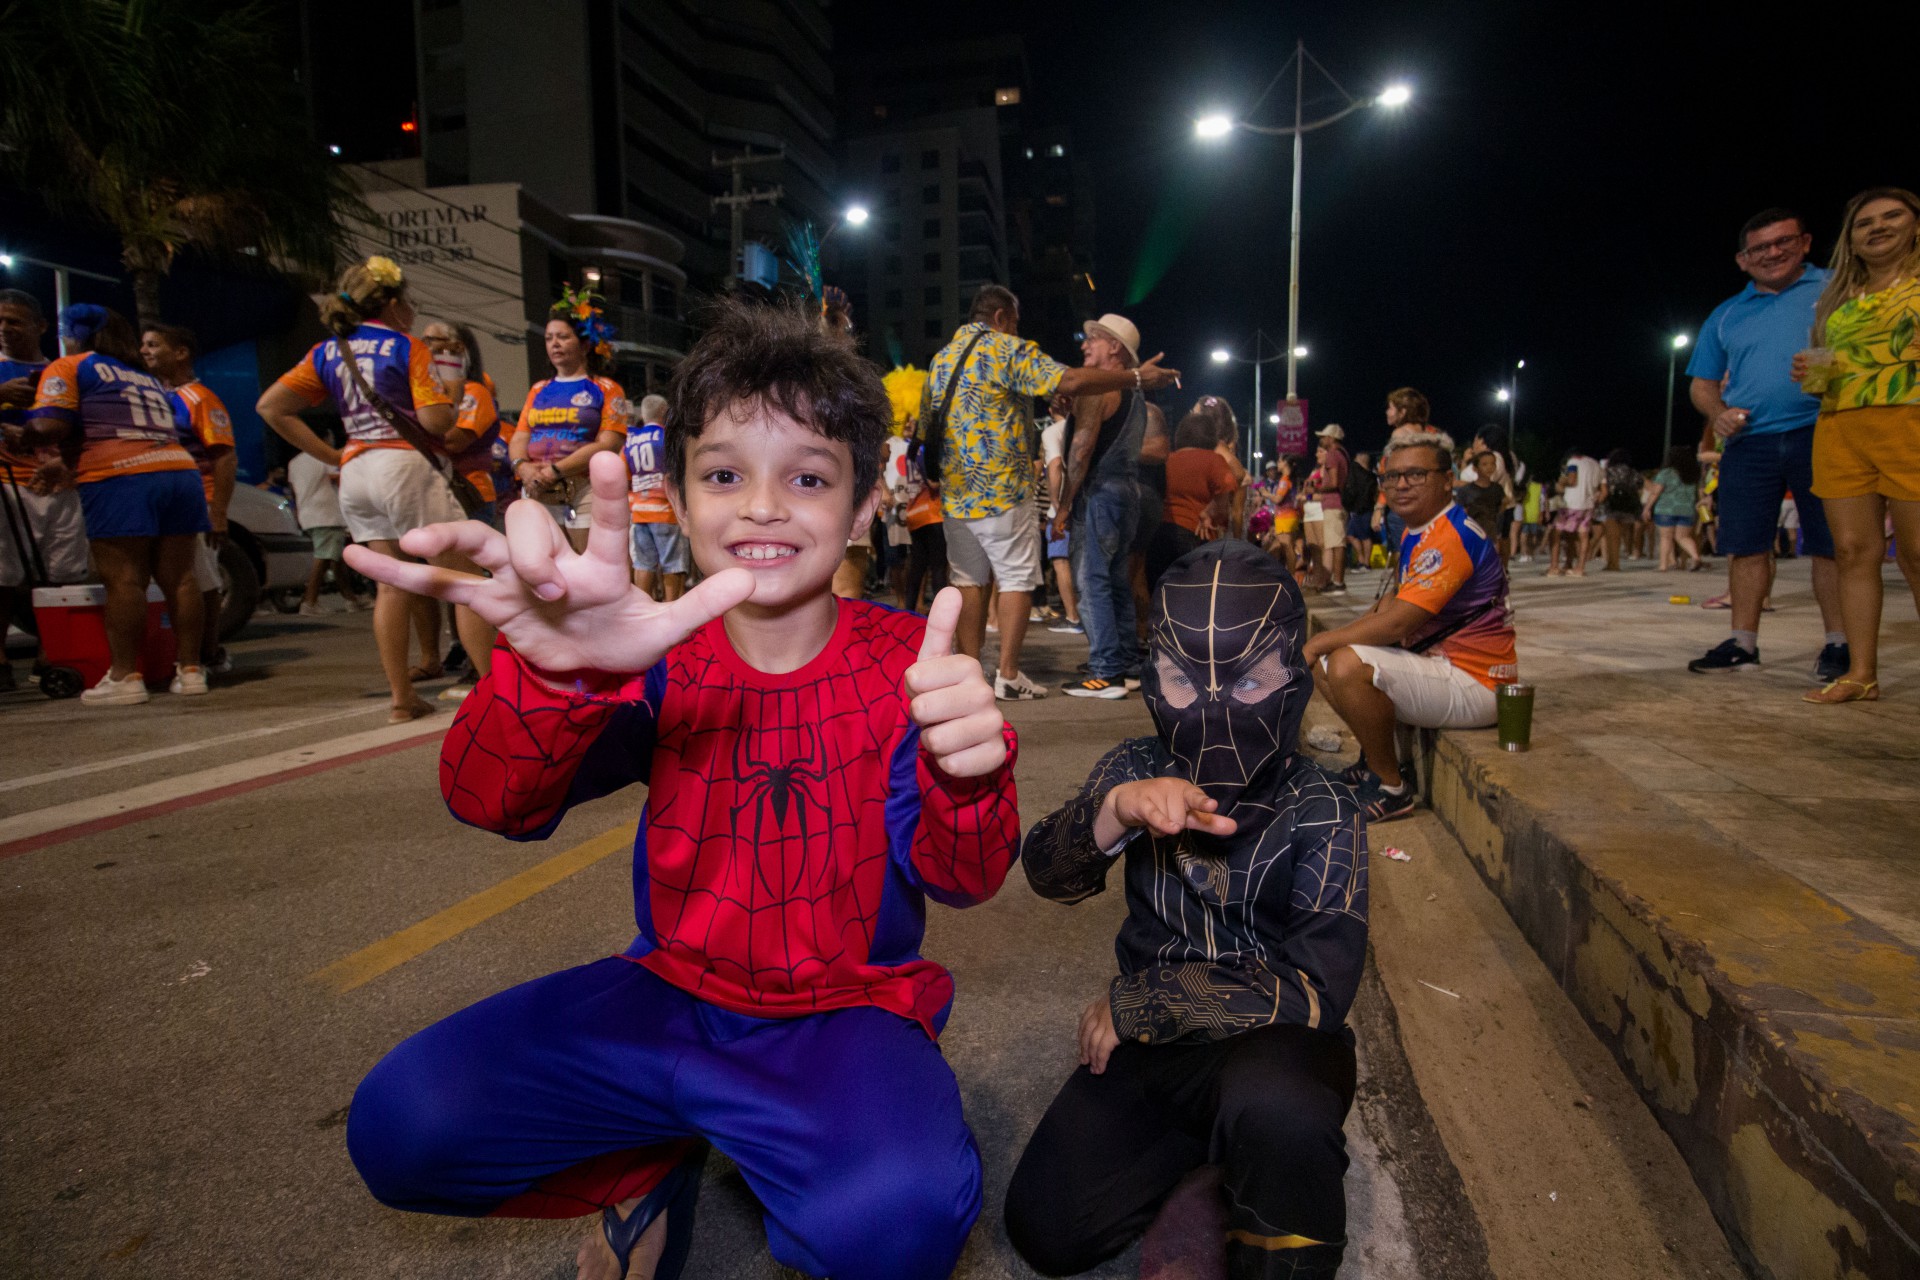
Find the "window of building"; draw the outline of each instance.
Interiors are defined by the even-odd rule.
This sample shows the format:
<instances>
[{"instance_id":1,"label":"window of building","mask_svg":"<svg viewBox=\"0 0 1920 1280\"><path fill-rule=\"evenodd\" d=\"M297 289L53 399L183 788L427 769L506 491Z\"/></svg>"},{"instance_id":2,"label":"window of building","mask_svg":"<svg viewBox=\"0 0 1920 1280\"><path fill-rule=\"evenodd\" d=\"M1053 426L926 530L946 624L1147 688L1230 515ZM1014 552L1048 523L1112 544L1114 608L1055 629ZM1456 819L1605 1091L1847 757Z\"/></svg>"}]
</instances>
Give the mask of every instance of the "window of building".
<instances>
[{"instance_id":1,"label":"window of building","mask_svg":"<svg viewBox=\"0 0 1920 1280\"><path fill-rule=\"evenodd\" d=\"M891 275L899 275L902 269L900 255L887 255L883 261L883 273Z\"/></svg>"},{"instance_id":2,"label":"window of building","mask_svg":"<svg viewBox=\"0 0 1920 1280\"><path fill-rule=\"evenodd\" d=\"M1050 206L1059 207L1065 206L1068 202L1066 196L1061 194L1052 194L1045 197L1045 203Z\"/></svg>"},{"instance_id":3,"label":"window of building","mask_svg":"<svg viewBox=\"0 0 1920 1280\"><path fill-rule=\"evenodd\" d=\"M938 239L941 234L941 221L938 217L925 219L923 223L923 237L930 239Z\"/></svg>"},{"instance_id":4,"label":"window of building","mask_svg":"<svg viewBox=\"0 0 1920 1280\"><path fill-rule=\"evenodd\" d=\"M883 153L880 164L880 172L885 173L897 173L901 166L901 157L896 153Z\"/></svg>"},{"instance_id":5,"label":"window of building","mask_svg":"<svg viewBox=\"0 0 1920 1280\"><path fill-rule=\"evenodd\" d=\"M884 290L883 299L883 305L892 310L897 310L903 307L903 290L896 288Z\"/></svg>"},{"instance_id":6,"label":"window of building","mask_svg":"<svg viewBox=\"0 0 1920 1280\"><path fill-rule=\"evenodd\" d=\"M926 184L923 188L923 203L931 204L940 202L940 184Z\"/></svg>"},{"instance_id":7,"label":"window of building","mask_svg":"<svg viewBox=\"0 0 1920 1280\"><path fill-rule=\"evenodd\" d=\"M924 324L924 333L927 338L938 338L943 336L944 328L941 320L937 318L928 318Z\"/></svg>"},{"instance_id":8,"label":"window of building","mask_svg":"<svg viewBox=\"0 0 1920 1280\"><path fill-rule=\"evenodd\" d=\"M1064 157L1065 153L1064 145L1056 143L1047 148L1049 156L1057 158Z\"/></svg>"},{"instance_id":9,"label":"window of building","mask_svg":"<svg viewBox=\"0 0 1920 1280\"><path fill-rule=\"evenodd\" d=\"M943 297L941 286L935 285L924 288L923 300L925 305L935 307L942 305Z\"/></svg>"},{"instance_id":10,"label":"window of building","mask_svg":"<svg viewBox=\"0 0 1920 1280\"><path fill-rule=\"evenodd\" d=\"M1005 87L996 90L994 96L995 104L1003 106L1019 104L1021 100L1021 90L1017 87Z\"/></svg>"},{"instance_id":11,"label":"window of building","mask_svg":"<svg viewBox=\"0 0 1920 1280\"><path fill-rule=\"evenodd\" d=\"M921 168L926 169L937 169L940 165L940 151L936 148L923 150L921 157Z\"/></svg>"},{"instance_id":12,"label":"window of building","mask_svg":"<svg viewBox=\"0 0 1920 1280\"><path fill-rule=\"evenodd\" d=\"M923 257L923 269L929 272L939 272L942 268L942 255L938 252L928 252Z\"/></svg>"}]
</instances>

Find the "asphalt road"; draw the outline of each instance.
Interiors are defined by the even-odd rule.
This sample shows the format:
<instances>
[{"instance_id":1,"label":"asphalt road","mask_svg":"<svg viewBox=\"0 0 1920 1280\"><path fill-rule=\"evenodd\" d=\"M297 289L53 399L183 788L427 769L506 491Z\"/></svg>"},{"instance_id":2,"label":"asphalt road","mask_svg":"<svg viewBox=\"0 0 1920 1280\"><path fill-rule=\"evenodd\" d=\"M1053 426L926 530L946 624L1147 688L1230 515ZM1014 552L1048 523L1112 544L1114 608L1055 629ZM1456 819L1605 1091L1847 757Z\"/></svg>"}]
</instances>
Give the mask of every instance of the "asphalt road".
<instances>
[{"instance_id":1,"label":"asphalt road","mask_svg":"<svg viewBox=\"0 0 1920 1280\"><path fill-rule=\"evenodd\" d=\"M518 845L457 826L437 797L434 748L447 717L390 732L365 615L304 619L261 616L236 646L237 676L210 697L96 711L22 692L0 697L0 989L7 1013L0 1066L0 1275L245 1278L251 1276L564 1277L583 1223L444 1220L387 1212L364 1193L341 1141L346 1109L361 1075L403 1036L502 987L622 949L633 934L625 837L642 797L633 791L578 809L546 845ZM1724 1245L1674 1153L1526 949L1437 824L1428 817L1375 833L1376 961L1354 1017L1363 1059L1362 1096L1349 1123L1350 1276L1733 1276ZM1016 872L995 901L965 913L931 909L925 953L954 969L960 993L943 1042L987 1162L987 1206L957 1275L1027 1276L1001 1232L996 1205L1026 1136L1072 1065L1077 1011L1104 986L1123 902L1113 893L1071 909L1036 898ZM1023 737L1020 791L1028 823L1070 793L1108 744L1148 727L1140 702L1092 703L1058 697L1009 710ZM724 1160L710 1165L690 1275L774 1277L752 1198ZM1175 1213L1156 1237L1093 1274L1202 1277ZM1058 683L1081 657L1080 640L1037 633L1028 670ZM1533 1179L1563 1155L1571 1182L1545 1187ZM1382 861L1385 843L1405 844L1414 863ZM1536 1158L1506 1170L1498 1153L1521 1148ZM1436 935L1454 961L1432 968Z\"/></svg>"}]
</instances>

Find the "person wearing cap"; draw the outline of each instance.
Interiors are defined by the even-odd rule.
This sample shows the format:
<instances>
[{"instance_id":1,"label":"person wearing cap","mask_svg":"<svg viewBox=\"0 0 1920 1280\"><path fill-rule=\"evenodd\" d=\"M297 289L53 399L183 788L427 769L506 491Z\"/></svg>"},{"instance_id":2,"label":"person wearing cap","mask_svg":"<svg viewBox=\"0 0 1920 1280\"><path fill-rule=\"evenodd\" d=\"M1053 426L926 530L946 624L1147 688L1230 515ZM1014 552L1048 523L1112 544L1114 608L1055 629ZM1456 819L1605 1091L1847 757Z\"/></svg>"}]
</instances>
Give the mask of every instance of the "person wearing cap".
<instances>
[{"instance_id":1,"label":"person wearing cap","mask_svg":"<svg viewBox=\"0 0 1920 1280\"><path fill-rule=\"evenodd\" d=\"M1339 424L1331 424L1316 434L1316 467L1309 477L1308 509L1302 517L1307 545L1320 549L1318 562L1309 569L1309 577L1323 595L1345 595L1346 515L1342 496L1351 460L1342 444L1345 432Z\"/></svg>"},{"instance_id":2,"label":"person wearing cap","mask_svg":"<svg viewBox=\"0 0 1920 1280\"><path fill-rule=\"evenodd\" d=\"M1148 435L1169 436L1161 410L1146 401L1142 387L1080 395L1074 399L1065 485L1054 531L1071 526L1082 619L1090 649L1086 678L1066 685L1068 696L1109 700L1124 698L1129 689L1139 687L1138 673L1144 657L1139 636L1130 560L1142 506L1135 468ZM1139 333L1127 318L1110 313L1083 325L1082 351L1085 368L1110 373L1138 371Z\"/></svg>"},{"instance_id":3,"label":"person wearing cap","mask_svg":"<svg viewBox=\"0 0 1920 1280\"><path fill-rule=\"evenodd\" d=\"M1067 368L1018 336L1019 302L1006 287L987 283L977 292L969 318L931 362L926 403L940 405L952 380L958 378L945 425L944 461L938 486L945 520L950 582L962 591L963 609L955 641L962 652L978 658L984 646L988 589L997 580L1000 658L994 682L996 696L1006 701L1043 698L1044 690L1019 672L1019 659L1031 610L1031 594L1041 580L1041 533L1033 498L1032 400L1036 397L1086 397L1156 389L1174 383L1179 371L1160 367L1159 356L1121 366Z\"/></svg>"}]
</instances>

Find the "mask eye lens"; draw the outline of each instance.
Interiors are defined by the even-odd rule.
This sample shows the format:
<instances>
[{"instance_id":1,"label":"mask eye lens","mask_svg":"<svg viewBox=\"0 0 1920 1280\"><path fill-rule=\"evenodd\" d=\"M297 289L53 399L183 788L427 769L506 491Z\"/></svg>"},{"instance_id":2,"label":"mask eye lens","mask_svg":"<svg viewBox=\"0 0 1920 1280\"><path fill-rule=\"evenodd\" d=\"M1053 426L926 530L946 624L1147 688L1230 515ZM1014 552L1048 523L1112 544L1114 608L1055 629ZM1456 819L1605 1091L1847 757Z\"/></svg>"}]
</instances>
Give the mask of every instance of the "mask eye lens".
<instances>
[{"instance_id":1,"label":"mask eye lens","mask_svg":"<svg viewBox=\"0 0 1920 1280\"><path fill-rule=\"evenodd\" d=\"M1235 680L1230 694L1235 701L1248 705L1260 703L1288 685L1292 679L1292 674L1280 653L1269 654Z\"/></svg>"},{"instance_id":2,"label":"mask eye lens","mask_svg":"<svg viewBox=\"0 0 1920 1280\"><path fill-rule=\"evenodd\" d=\"M1156 658L1156 670L1161 698L1172 708L1183 709L1192 705L1198 699L1198 690L1189 676L1172 657L1163 653Z\"/></svg>"}]
</instances>

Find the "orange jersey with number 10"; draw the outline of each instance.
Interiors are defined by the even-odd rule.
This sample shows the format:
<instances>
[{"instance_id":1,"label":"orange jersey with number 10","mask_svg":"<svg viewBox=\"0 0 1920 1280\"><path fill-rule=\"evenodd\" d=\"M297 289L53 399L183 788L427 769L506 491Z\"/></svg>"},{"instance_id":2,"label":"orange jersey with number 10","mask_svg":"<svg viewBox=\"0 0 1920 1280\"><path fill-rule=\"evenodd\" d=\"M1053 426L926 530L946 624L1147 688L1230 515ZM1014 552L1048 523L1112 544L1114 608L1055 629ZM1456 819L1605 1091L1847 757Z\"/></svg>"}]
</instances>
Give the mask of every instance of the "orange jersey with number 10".
<instances>
[{"instance_id":1,"label":"orange jersey with number 10","mask_svg":"<svg viewBox=\"0 0 1920 1280\"><path fill-rule=\"evenodd\" d=\"M76 430L79 434L78 482L84 484L142 473L196 469L193 459L178 442L176 434L178 411L168 388L150 373L135 369L99 352L58 358L42 373L29 419L37 424L64 423L70 428L61 446L70 456Z\"/></svg>"}]
</instances>

